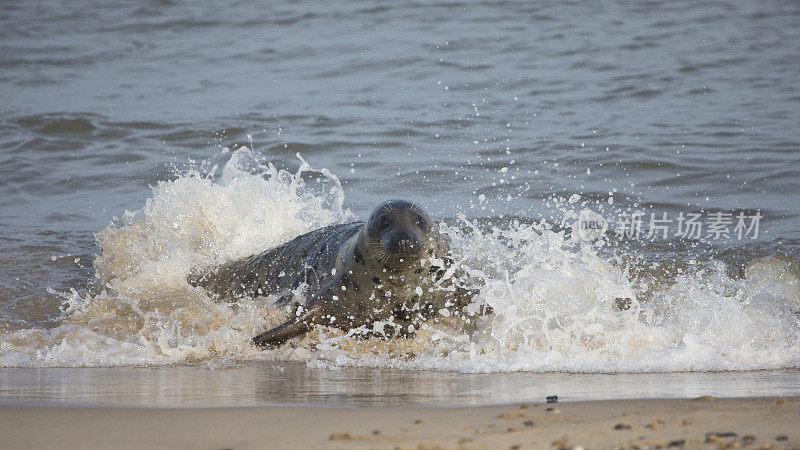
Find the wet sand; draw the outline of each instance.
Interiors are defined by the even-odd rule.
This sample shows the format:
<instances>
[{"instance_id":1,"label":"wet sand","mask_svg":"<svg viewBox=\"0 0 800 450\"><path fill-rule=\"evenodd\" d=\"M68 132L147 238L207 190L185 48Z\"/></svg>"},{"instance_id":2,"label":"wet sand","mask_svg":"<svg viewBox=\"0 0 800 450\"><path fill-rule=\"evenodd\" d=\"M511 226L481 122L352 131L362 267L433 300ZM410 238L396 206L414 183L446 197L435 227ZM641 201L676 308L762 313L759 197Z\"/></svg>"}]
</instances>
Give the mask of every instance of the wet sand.
<instances>
[{"instance_id":1,"label":"wet sand","mask_svg":"<svg viewBox=\"0 0 800 450\"><path fill-rule=\"evenodd\" d=\"M0 404L81 405L127 407L242 407L283 405L337 407L469 407L526 402L540 402L554 394L563 402L639 399L670 399L691 398L707 395L724 398L769 397L794 397L800 395L800 370L788 370L736 372L703 372L600 374L507 372L495 373L466 373L359 367L314 368L301 361L263 361L228 367L186 366L83 368L0 368Z\"/></svg>"},{"instance_id":2,"label":"wet sand","mask_svg":"<svg viewBox=\"0 0 800 450\"><path fill-rule=\"evenodd\" d=\"M114 408L94 407L0 406L0 433L5 448L245 448L648 448L800 448L800 398L760 398L724 399L701 397L693 399L633 400L522 404L465 408L398 407L388 408L341 408L278 406L226 408Z\"/></svg>"}]
</instances>

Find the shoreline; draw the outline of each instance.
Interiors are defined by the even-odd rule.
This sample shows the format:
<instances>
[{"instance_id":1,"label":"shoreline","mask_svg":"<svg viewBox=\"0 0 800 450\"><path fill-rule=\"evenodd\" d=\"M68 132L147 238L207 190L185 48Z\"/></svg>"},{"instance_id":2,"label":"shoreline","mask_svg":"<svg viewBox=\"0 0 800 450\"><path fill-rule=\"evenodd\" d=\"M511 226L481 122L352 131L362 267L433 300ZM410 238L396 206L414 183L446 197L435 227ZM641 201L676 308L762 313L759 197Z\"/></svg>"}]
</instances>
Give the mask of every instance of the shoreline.
<instances>
[{"instance_id":1,"label":"shoreline","mask_svg":"<svg viewBox=\"0 0 800 450\"><path fill-rule=\"evenodd\" d=\"M793 370L708 373L704 372L676 373L592 374L508 372L504 373L465 373L438 371L413 371L388 368L341 367L333 370L307 367L303 362L275 363L269 362L214 369L191 366L33 369L15 368L0 368L0 405L24 405L45 406L59 403L77 407L86 406L197 407L281 406L390 407L416 406L467 407L543 402L547 396L557 395L561 402L660 398L669 399L693 398L708 395L723 398L770 397L790 397L800 395L800 371Z\"/></svg>"},{"instance_id":2,"label":"shoreline","mask_svg":"<svg viewBox=\"0 0 800 450\"><path fill-rule=\"evenodd\" d=\"M800 448L800 397L717 398L704 396L693 399L660 399L583 401L559 403L531 403L470 407L436 407L420 406L353 408L305 406L195 407L188 408L44 405L0 405L0 433L5 448L109 448L266 448L636 448L659 447L666 448Z\"/></svg>"}]
</instances>

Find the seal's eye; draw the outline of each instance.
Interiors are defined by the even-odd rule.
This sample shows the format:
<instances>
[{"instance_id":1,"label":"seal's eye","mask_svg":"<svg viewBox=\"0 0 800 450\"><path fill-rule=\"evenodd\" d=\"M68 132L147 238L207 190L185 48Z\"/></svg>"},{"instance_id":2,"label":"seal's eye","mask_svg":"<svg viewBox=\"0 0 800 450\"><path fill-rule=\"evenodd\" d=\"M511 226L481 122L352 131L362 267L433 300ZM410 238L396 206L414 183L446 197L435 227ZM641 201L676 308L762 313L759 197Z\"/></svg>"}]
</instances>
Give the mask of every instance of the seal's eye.
<instances>
[{"instance_id":1,"label":"seal's eye","mask_svg":"<svg viewBox=\"0 0 800 450\"><path fill-rule=\"evenodd\" d=\"M422 216L418 216L415 222L415 223L418 227L423 228L425 227L425 221L423 217Z\"/></svg>"},{"instance_id":2,"label":"seal's eye","mask_svg":"<svg viewBox=\"0 0 800 450\"><path fill-rule=\"evenodd\" d=\"M387 216L382 216L378 219L377 224L377 225L379 229L383 229L387 226L389 221L388 220L386 217Z\"/></svg>"}]
</instances>

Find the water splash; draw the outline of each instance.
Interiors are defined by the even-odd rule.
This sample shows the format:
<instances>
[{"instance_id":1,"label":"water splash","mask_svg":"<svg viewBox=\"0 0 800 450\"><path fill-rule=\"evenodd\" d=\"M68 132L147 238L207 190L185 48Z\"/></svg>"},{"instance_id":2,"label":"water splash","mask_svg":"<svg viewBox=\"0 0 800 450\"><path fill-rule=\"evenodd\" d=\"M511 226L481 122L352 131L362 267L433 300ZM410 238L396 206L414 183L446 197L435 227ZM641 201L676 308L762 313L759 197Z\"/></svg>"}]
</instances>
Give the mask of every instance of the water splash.
<instances>
[{"instance_id":1,"label":"water splash","mask_svg":"<svg viewBox=\"0 0 800 450\"><path fill-rule=\"evenodd\" d=\"M679 262L655 275L633 276L646 261L632 257L627 264L612 260L610 252L576 240L568 230L576 201L563 201L564 227L545 222L482 226L461 217L455 224L441 224L442 230L451 240L457 262L480 290L477 304L489 304L495 313L461 322L454 319L425 324L416 338L387 341L349 339L338 330L318 329L298 341L275 350L262 351L250 345L250 337L282 321L286 311L270 309L270 299L243 300L235 304L213 302L202 289L189 286L185 278L193 270L263 251L314 228L355 219L344 207L344 193L337 177L326 170L314 170L304 161L295 173L277 169L245 147L234 152L217 177L215 167L205 173L186 171L173 180L158 183L141 211L127 213L95 236L101 251L94 264L101 288L95 292L64 292L60 323L53 329L32 328L0 334L0 366L96 366L242 362L267 359L300 360L317 367L367 366L464 371L523 371L618 372L800 368L800 282L795 262L771 256L750 262L743 278L732 278L721 261L690 264ZM621 309L617 298L629 299Z\"/></svg>"}]
</instances>

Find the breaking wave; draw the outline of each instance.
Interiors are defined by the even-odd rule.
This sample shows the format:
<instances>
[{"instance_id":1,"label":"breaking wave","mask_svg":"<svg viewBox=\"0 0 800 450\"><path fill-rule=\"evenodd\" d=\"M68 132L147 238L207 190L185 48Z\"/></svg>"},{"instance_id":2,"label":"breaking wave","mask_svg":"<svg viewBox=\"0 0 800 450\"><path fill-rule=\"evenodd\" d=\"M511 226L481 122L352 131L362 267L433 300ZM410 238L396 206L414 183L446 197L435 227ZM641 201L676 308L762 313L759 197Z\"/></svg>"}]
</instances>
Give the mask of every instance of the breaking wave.
<instances>
[{"instance_id":1,"label":"breaking wave","mask_svg":"<svg viewBox=\"0 0 800 450\"><path fill-rule=\"evenodd\" d=\"M566 227L540 221L477 224L463 217L440 223L443 232L450 238L457 261L481 290L477 301L492 306L493 314L471 318L469 324L452 321L424 324L416 339L360 340L344 336L340 330L318 328L300 340L270 351L253 347L251 337L284 320L286 311L272 308L270 298L245 299L235 303L214 303L202 289L191 287L185 280L193 268L210 266L269 249L317 227L357 219L344 205L344 192L338 178L327 170L313 169L303 159L297 172L277 169L243 146L220 169L182 171L174 180L159 182L141 210L124 214L95 236L100 252L94 261L97 287L60 292L62 313L55 327L14 330L0 334L0 367L30 367L195 364L217 365L265 360L303 360L314 367L369 366L473 372L501 371L618 372L751 370L800 367L800 280L796 262L775 256L750 260L743 277L729 275L726 265L718 260L658 263L641 258L612 258L615 250L574 239L569 228L574 198L562 204ZM651 265L661 265L657 271L640 270Z\"/></svg>"}]
</instances>

